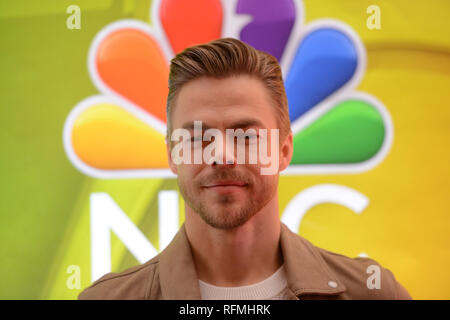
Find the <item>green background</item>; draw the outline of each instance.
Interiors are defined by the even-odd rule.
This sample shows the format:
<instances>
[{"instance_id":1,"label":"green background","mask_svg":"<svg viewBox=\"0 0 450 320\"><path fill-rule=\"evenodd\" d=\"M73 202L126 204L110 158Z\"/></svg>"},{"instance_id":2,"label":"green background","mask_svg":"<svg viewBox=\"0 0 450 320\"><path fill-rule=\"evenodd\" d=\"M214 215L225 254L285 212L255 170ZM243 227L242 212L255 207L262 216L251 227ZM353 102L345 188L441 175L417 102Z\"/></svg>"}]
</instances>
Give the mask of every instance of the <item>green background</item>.
<instances>
[{"instance_id":1,"label":"green background","mask_svg":"<svg viewBox=\"0 0 450 320\"><path fill-rule=\"evenodd\" d=\"M176 181L172 179L101 180L91 178L81 173L70 163L63 149L62 131L67 116L76 104L88 97L99 93L92 83L87 71L87 53L94 37L105 25L123 18L131 18L149 22L150 0L132 0L128 1L0 0L0 147L0 276L0 299L75 299L82 289L90 284L89 196L93 192L107 192L158 250L157 195L158 190L177 190ZM325 17L334 17L348 24L358 32L368 50L368 68L358 89L366 91L383 101L392 116L395 130L393 147L385 160L375 168L361 174L292 176L280 179L280 213L295 195L309 187L319 184L337 183L357 190L370 199L370 204L363 214L356 215L346 208L332 204L322 204L308 212L299 231L315 244L332 251L352 256L364 251L391 270L415 298L449 298L450 228L447 199L449 192L449 107L450 51L449 2L445 0L425 2L402 0L383 1L361 0L338 1L332 0L304 0L307 21ZM120 271L138 263L112 233L112 271ZM377 2L382 8L382 29L374 32L366 28L366 7ZM81 7L81 30L70 30L66 27L67 7L74 4ZM65 285L69 275L66 270L69 265L78 265L81 271L81 289L71 290ZM183 223L183 203L180 197L180 223Z\"/></svg>"},{"instance_id":2,"label":"green background","mask_svg":"<svg viewBox=\"0 0 450 320\"><path fill-rule=\"evenodd\" d=\"M103 183L88 177L77 171L69 161L63 149L62 130L66 117L75 104L85 97L99 93L90 80L86 66L88 49L95 34L107 24L121 18L134 18L148 21L150 1L0 1L0 93L0 115L2 155L0 159L1 193L0 210L0 273L2 277L0 288L0 299L74 298L76 293L63 288L60 295L52 290L56 271L67 253L67 244L81 216L80 205L86 203L90 192ZM117 193L116 202L121 206L121 198L133 197L134 188L140 190L169 183L169 188L175 188L175 181L154 180L110 181L102 182ZM70 30L66 27L67 7L75 3L81 7L81 29ZM88 253L80 251L79 260L68 264L80 265L83 286L90 282ZM124 254L120 267L136 264L135 260ZM78 246L84 250L89 248L86 228L83 236L88 246ZM130 209L124 208L131 217L134 212ZM152 208L137 208L136 210L152 210Z\"/></svg>"}]
</instances>

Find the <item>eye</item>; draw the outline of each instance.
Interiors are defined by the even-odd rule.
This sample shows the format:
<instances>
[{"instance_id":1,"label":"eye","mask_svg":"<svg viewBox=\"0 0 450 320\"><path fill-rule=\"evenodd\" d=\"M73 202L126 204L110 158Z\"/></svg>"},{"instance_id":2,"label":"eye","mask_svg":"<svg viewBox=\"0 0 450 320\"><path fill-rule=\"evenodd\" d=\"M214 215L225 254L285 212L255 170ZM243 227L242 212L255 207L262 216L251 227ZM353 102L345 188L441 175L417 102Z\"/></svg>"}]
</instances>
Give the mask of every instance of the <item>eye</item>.
<instances>
[{"instance_id":1,"label":"eye","mask_svg":"<svg viewBox=\"0 0 450 320\"><path fill-rule=\"evenodd\" d=\"M252 140L257 138L258 137L257 135L249 134L239 134L241 135L236 135L236 139L240 139L244 138L246 140Z\"/></svg>"}]
</instances>

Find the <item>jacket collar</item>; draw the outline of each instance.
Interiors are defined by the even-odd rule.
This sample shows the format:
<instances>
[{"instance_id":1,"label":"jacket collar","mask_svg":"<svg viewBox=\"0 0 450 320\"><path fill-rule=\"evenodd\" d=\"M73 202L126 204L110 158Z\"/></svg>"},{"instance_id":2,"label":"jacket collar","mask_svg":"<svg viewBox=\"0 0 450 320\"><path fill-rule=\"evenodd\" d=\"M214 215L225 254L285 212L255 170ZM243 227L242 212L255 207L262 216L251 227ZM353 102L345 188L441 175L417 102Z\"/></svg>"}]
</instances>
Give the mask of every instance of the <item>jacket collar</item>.
<instances>
[{"instance_id":1,"label":"jacket collar","mask_svg":"<svg viewBox=\"0 0 450 320\"><path fill-rule=\"evenodd\" d=\"M280 240L289 289L290 299L298 299L299 295L312 294L332 295L344 292L346 289L336 276L328 267L318 251L310 242L289 230L287 226L281 221ZM197 275L190 245L186 233L184 223L168 247L160 253L159 266L159 272L162 295L164 299L179 300L200 300L201 298Z\"/></svg>"},{"instance_id":2,"label":"jacket collar","mask_svg":"<svg viewBox=\"0 0 450 320\"><path fill-rule=\"evenodd\" d=\"M186 232L184 223L173 239L165 249L160 253L159 268L159 272L161 288L163 299L172 300L201 300L201 297L195 265L193 259L191 248Z\"/></svg>"},{"instance_id":3,"label":"jacket collar","mask_svg":"<svg viewBox=\"0 0 450 320\"><path fill-rule=\"evenodd\" d=\"M291 231L284 223L281 223L280 239L285 270L286 270L288 285L293 294L297 297L308 294L312 294L333 295L341 293L346 290L345 286L329 268L317 249L307 240Z\"/></svg>"}]
</instances>

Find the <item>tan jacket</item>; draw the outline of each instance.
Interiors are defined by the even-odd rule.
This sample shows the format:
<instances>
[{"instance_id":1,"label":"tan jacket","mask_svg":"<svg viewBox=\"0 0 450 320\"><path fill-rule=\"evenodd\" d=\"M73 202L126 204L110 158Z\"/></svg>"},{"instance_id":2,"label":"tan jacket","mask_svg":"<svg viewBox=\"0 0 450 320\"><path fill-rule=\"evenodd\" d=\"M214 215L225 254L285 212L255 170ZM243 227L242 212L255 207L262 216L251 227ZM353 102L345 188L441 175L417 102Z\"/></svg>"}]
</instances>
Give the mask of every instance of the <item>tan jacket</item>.
<instances>
[{"instance_id":1,"label":"tan jacket","mask_svg":"<svg viewBox=\"0 0 450 320\"><path fill-rule=\"evenodd\" d=\"M374 260L367 258L351 258L324 250L313 245L302 237L290 231L286 225L281 222L281 245L288 284L288 295L290 300L307 299L411 299L410 295L396 280L391 271L382 267ZM159 254L144 264L133 267L119 273L108 273L96 281L79 295L78 299L148 299L197 300L201 299L197 275L184 225L184 223L171 243ZM366 271L370 265L376 265L380 267L381 288L368 289L367 280L372 274Z\"/></svg>"}]
</instances>

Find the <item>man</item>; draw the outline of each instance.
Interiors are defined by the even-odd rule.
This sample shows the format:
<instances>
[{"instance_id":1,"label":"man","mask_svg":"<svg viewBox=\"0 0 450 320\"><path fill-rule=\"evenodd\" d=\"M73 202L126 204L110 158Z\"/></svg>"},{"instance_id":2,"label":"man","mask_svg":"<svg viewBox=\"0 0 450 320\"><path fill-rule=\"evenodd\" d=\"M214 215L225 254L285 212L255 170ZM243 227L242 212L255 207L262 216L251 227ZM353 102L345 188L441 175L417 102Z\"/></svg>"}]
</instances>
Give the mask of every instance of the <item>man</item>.
<instances>
[{"instance_id":1,"label":"man","mask_svg":"<svg viewBox=\"0 0 450 320\"><path fill-rule=\"evenodd\" d=\"M119 273L109 273L98 280L80 294L79 299L411 299L410 295L395 279L392 273L370 258L350 258L321 249L289 230L279 219L278 197L277 188L279 173L289 165L293 150L293 137L290 127L287 101L280 66L275 58L235 39L226 38L186 49L171 61L167 107L168 130L167 135L167 152L171 170L177 175L180 191L185 201L185 222L167 248L148 262ZM243 157L239 155L239 150L248 152Z\"/></svg>"}]
</instances>

